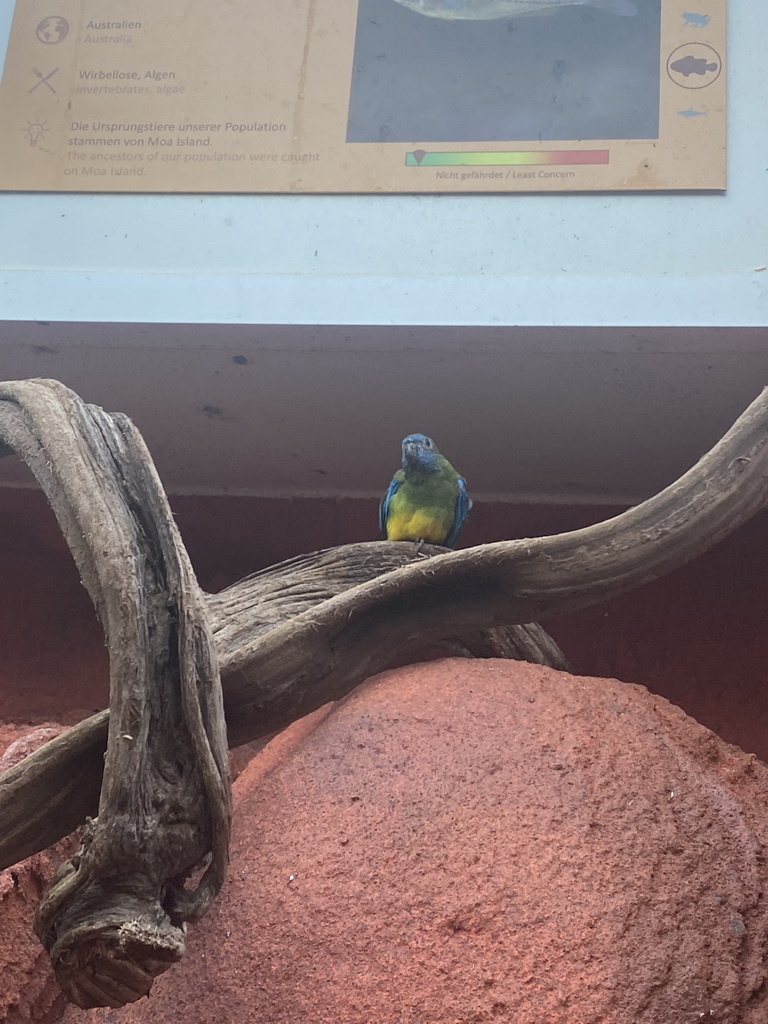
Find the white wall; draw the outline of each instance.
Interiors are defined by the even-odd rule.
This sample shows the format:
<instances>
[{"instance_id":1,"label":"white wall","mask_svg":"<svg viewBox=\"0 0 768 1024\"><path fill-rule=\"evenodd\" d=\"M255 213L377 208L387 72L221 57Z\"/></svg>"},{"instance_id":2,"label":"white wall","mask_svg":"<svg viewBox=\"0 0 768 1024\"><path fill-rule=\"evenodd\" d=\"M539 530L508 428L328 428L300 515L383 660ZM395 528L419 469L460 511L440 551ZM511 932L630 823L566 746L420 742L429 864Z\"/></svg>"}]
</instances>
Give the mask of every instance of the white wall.
<instances>
[{"instance_id":1,"label":"white wall","mask_svg":"<svg viewBox=\"0 0 768 1024\"><path fill-rule=\"evenodd\" d=\"M766 72L768 4L763 0L732 0L730 24L730 182L727 195L323 196L128 196L0 194L0 318L49 320L331 324L762 325L768 322L768 272L755 269L768 264L768 79ZM0 48L10 25L13 0L0 0Z\"/></svg>"}]
</instances>

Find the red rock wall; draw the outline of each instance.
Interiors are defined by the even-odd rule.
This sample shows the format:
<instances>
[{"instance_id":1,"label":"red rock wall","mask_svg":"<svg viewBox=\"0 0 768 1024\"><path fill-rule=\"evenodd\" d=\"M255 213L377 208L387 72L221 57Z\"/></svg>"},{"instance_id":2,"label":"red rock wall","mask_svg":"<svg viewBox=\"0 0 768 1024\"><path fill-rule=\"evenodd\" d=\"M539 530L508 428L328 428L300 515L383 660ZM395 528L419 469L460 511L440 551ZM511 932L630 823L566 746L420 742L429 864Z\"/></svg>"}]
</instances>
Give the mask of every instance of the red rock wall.
<instances>
[{"instance_id":1,"label":"red rock wall","mask_svg":"<svg viewBox=\"0 0 768 1024\"><path fill-rule=\"evenodd\" d=\"M760 516L692 565L625 597L546 622L579 673L612 677L643 684L666 697L723 737L768 761L768 702L764 697L768 648L765 609L768 604L768 516ZM50 719L69 723L106 704L107 667L101 632L51 512L39 492L0 489L0 721L37 723ZM256 569L304 551L376 537L376 504L358 500L290 501L238 498L176 497L171 504L203 587L215 591ZM536 536L585 526L615 513L617 509L586 507L525 507L479 503L462 537L463 545L519 536Z\"/></svg>"},{"instance_id":2,"label":"red rock wall","mask_svg":"<svg viewBox=\"0 0 768 1024\"><path fill-rule=\"evenodd\" d=\"M293 724L256 756L234 784L235 812L229 875L208 916L188 930L185 959L155 981L151 996L121 1010L82 1011L65 1003L31 927L36 904L70 841L0 874L0 1019L9 1024L208 1024L213 1020L276 1024L497 1024L678 1024L713 1019L725 1024L763 1024L768 1018L768 876L763 851L768 841L768 767L717 737L644 688L505 661L446 660L389 671L366 682L347 699ZM6 756L13 761L45 735L18 739Z\"/></svg>"},{"instance_id":3,"label":"red rock wall","mask_svg":"<svg viewBox=\"0 0 768 1024\"><path fill-rule=\"evenodd\" d=\"M630 1024L763 1024L768 1018L766 868L761 852L768 839L768 769L752 756L727 746L678 710L638 686L561 674L545 668L502 661L451 659L390 671L368 681L326 715L296 723L253 760L234 785L235 815L229 876L208 917L189 930L185 960L156 980L150 997L118 1011L66 1009L62 1024L209 1024L213 1021L273 1024Z\"/></svg>"}]
</instances>

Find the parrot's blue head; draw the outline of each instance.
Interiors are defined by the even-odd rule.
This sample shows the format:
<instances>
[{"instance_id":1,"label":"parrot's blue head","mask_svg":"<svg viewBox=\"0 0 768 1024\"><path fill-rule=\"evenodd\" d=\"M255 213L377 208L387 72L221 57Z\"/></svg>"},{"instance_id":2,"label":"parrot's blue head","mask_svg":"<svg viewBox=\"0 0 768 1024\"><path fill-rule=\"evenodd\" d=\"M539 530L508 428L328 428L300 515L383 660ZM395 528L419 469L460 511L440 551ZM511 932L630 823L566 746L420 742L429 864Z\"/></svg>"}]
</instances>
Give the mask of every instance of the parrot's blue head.
<instances>
[{"instance_id":1,"label":"parrot's blue head","mask_svg":"<svg viewBox=\"0 0 768 1024\"><path fill-rule=\"evenodd\" d=\"M402 444L402 469L415 468L427 471L436 471L440 467L439 459L440 453L433 441L423 433L414 433L404 438Z\"/></svg>"}]
</instances>

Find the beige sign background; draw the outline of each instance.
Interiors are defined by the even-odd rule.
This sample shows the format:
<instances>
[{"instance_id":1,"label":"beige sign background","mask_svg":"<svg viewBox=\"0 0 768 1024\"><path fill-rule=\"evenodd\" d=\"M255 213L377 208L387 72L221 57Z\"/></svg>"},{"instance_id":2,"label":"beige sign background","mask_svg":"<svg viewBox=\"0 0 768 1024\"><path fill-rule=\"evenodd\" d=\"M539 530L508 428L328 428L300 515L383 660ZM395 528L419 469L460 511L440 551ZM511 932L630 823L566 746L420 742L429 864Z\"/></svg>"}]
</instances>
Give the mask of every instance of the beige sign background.
<instances>
[{"instance_id":1,"label":"beige sign background","mask_svg":"<svg viewBox=\"0 0 768 1024\"><path fill-rule=\"evenodd\" d=\"M128 192L415 192L725 189L725 0L358 0L232 0L218 5L206 0L26 0L17 4L0 92L0 189L9 190Z\"/></svg>"}]
</instances>

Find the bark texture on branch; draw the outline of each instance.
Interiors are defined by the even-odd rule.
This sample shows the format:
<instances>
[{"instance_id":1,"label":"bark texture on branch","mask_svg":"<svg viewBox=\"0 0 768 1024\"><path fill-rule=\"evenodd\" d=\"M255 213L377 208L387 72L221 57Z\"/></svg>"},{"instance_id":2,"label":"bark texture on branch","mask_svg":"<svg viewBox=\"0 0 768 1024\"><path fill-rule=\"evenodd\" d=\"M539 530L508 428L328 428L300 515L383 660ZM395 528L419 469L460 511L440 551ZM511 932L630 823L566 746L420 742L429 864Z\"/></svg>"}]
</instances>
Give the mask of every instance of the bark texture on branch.
<instances>
[{"instance_id":1,"label":"bark texture on branch","mask_svg":"<svg viewBox=\"0 0 768 1024\"><path fill-rule=\"evenodd\" d=\"M0 870L46 848L78 828L90 815L96 815L110 714L106 710L91 716L46 744L0 777ZM414 544L375 543L350 545L294 558L251 575L218 594L205 596L218 660L236 653L242 638L252 640L336 595L398 567L446 549L425 545L421 556L416 554ZM447 641L445 653L524 660L566 671L570 666L554 640L536 622L465 634ZM228 724L230 747L267 736L287 724L284 714L276 717L268 703L239 720L236 713ZM402 650L393 644L385 659L387 668ZM327 702L320 688L313 709ZM229 685L226 667L221 673L224 692Z\"/></svg>"},{"instance_id":2,"label":"bark texture on branch","mask_svg":"<svg viewBox=\"0 0 768 1024\"><path fill-rule=\"evenodd\" d=\"M222 884L226 869L231 811L226 740L218 666L204 602L146 447L129 419L86 405L56 381L27 381L0 385L0 440L26 460L49 499L104 628L110 655L111 714L98 818L87 823L80 852L63 866L38 911L36 930L50 954L59 983L70 1000L83 1007L102 1005L120 1006L147 993L155 977L183 955L185 922L202 914ZM79 750L81 774L61 777L58 803L80 799L82 789L91 802L98 786L101 748L82 741L88 730L72 735L69 750ZM15 808L28 816L27 828L45 833L52 805L23 801ZM59 771L54 748L41 749L42 757L21 773L28 779L40 771ZM206 860L206 869L194 890L185 888L185 880ZM0 781L0 799L19 800L20 792L6 785L7 777Z\"/></svg>"},{"instance_id":3,"label":"bark texture on branch","mask_svg":"<svg viewBox=\"0 0 768 1024\"><path fill-rule=\"evenodd\" d=\"M556 536L501 542L444 554L426 561L411 562L329 600L262 634L240 623L216 640L225 686L225 706L231 737L244 740L252 730L251 722L266 716L276 724L286 724L331 699L339 698L365 677L382 669L393 646L405 649L437 638L539 619L612 597L658 578L705 552L763 508L768 494L768 393L765 389L711 451L678 480L652 498L614 518L588 528ZM382 546L403 550L403 564L412 545L380 543L353 546L358 560L376 559ZM243 600L242 584L229 597L235 603Z\"/></svg>"},{"instance_id":4,"label":"bark texture on branch","mask_svg":"<svg viewBox=\"0 0 768 1024\"><path fill-rule=\"evenodd\" d=\"M665 491L618 517L586 529L552 537L496 543L425 559L416 556L414 545L383 542L351 545L302 557L249 578L206 600L222 676L230 742L236 743L264 735L341 696L367 676L386 667L396 655L428 643L456 637L467 650L496 651L509 643L518 655L555 665L562 654L532 621L615 595L657 578L704 552L764 507L768 483L768 394L763 393L708 455ZM0 778L0 825L9 828L5 837L0 830L0 865L7 864L62 837L88 813L93 799L92 772L103 746L109 716L103 712L52 741ZM67 807L57 798L62 777L72 796ZM41 808L37 820L28 824L19 808ZM518 627L500 637L492 631L511 626ZM57 494L41 480L54 505Z\"/></svg>"},{"instance_id":5,"label":"bark texture on branch","mask_svg":"<svg viewBox=\"0 0 768 1024\"><path fill-rule=\"evenodd\" d=\"M768 488L768 389L753 402L716 446L682 477L654 497L615 518L586 529L551 537L503 542L422 559L411 544L382 542L352 545L300 557L253 575L207 600L222 676L231 745L263 736L349 691L365 676L386 667L399 651L445 637L473 634L497 623L522 623L610 597L657 578L701 554L746 521L764 505ZM93 811L93 769L104 746L108 713L103 711L51 741L0 779L0 867L9 865L65 836ZM523 626L519 637L527 636L540 652L542 662L558 667L559 651L546 652L550 638L537 626ZM71 799L59 799L60 779L66 779ZM41 808L34 821L28 821L24 808ZM366 632L367 621L380 626Z\"/></svg>"}]
</instances>

